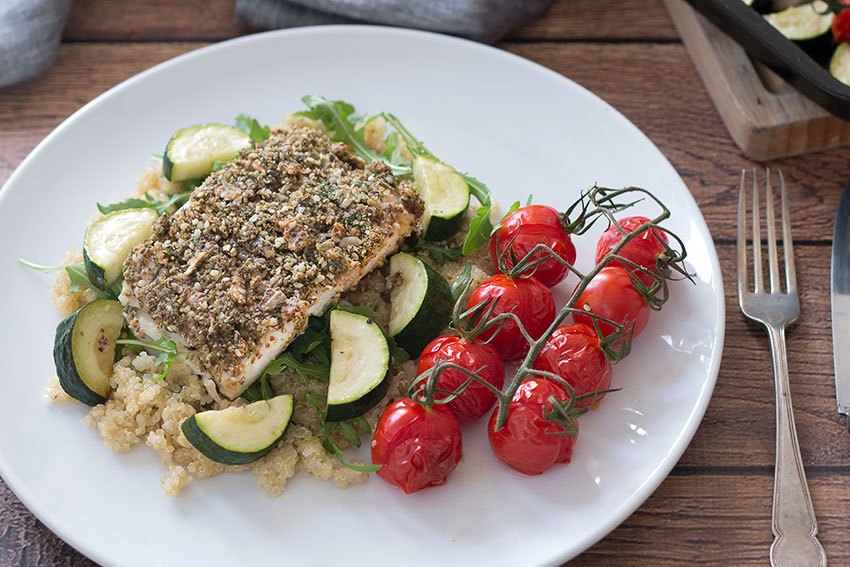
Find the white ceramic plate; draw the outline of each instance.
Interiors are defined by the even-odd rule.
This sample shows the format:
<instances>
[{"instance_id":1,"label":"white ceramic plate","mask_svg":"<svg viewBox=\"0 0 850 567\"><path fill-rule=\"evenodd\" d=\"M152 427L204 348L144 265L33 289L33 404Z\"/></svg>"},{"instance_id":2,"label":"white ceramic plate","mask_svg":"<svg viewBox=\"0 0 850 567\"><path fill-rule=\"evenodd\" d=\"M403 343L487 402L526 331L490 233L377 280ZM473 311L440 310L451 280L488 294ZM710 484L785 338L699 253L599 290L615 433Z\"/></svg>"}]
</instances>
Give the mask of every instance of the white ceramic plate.
<instances>
[{"instance_id":1,"label":"white ceramic plate","mask_svg":"<svg viewBox=\"0 0 850 567\"><path fill-rule=\"evenodd\" d=\"M92 559L107 565L363 565L508 565L557 564L577 555L617 526L651 494L678 460L700 423L715 383L724 335L724 302L717 255L702 216L682 180L655 146L618 112L582 87L547 69L497 49L440 35L373 27L321 27L256 35L197 50L140 74L92 101L50 134L19 167L0 194L0 384L0 473L24 503L57 534ZM165 468L144 444L124 456L105 450L97 433L78 424L85 413L83 406L48 407L41 398L47 378L54 374L51 352L57 315L48 298L53 278L20 267L16 258L58 264L68 246L80 246L84 226L96 203L123 198L133 190L135 177L177 128L199 122L229 122L242 111L274 125L309 92L351 101L362 111L392 111L440 157L486 181L503 204L534 194L535 202L564 207L594 181L607 186L639 185L655 190L674 212L669 224L686 242L697 285L675 283L672 300L636 341L633 355L615 368L614 385L624 389L607 397L600 409L583 417L573 462L529 479L506 468L490 452L482 423L464 428L464 458L446 486L407 496L376 478L344 491L309 477L295 476L281 498L268 499L251 474L222 476L193 483L176 499L165 497L158 482ZM577 240L581 265L588 268L598 232ZM562 302L571 281L555 295Z\"/></svg>"}]
</instances>

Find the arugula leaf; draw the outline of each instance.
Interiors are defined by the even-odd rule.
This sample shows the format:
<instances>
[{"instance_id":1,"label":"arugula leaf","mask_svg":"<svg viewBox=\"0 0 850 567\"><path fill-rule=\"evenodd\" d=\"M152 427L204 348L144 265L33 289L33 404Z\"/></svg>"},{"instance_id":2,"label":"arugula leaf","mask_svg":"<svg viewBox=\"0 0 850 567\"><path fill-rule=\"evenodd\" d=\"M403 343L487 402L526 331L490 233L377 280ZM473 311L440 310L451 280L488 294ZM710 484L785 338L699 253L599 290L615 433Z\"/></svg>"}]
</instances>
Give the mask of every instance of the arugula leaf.
<instances>
[{"instance_id":1,"label":"arugula leaf","mask_svg":"<svg viewBox=\"0 0 850 567\"><path fill-rule=\"evenodd\" d=\"M451 294L454 301L457 301L471 281L472 266L471 262L467 261L466 265L462 271L457 276L451 286Z\"/></svg>"},{"instance_id":2,"label":"arugula leaf","mask_svg":"<svg viewBox=\"0 0 850 567\"><path fill-rule=\"evenodd\" d=\"M85 287L91 289L99 298L106 299L116 299L120 293L121 285L120 279L104 290L99 289L92 283L88 277L84 263L49 266L40 265L32 263L23 259L19 259L19 263L31 269L47 273L64 269L68 275L71 283L69 290L70 294L79 292L81 287Z\"/></svg>"},{"instance_id":3,"label":"arugula leaf","mask_svg":"<svg viewBox=\"0 0 850 567\"><path fill-rule=\"evenodd\" d=\"M441 265L445 264L448 261L457 259L463 255L463 246L452 247L450 246L433 244L426 241L419 240L416 244L416 248L426 251L432 259Z\"/></svg>"},{"instance_id":4,"label":"arugula leaf","mask_svg":"<svg viewBox=\"0 0 850 567\"><path fill-rule=\"evenodd\" d=\"M471 194L476 198L483 207L485 205L490 206L491 193L488 187L481 181L467 173L459 172L466 182L470 189Z\"/></svg>"},{"instance_id":5,"label":"arugula leaf","mask_svg":"<svg viewBox=\"0 0 850 567\"><path fill-rule=\"evenodd\" d=\"M271 388L268 379L267 375L264 374L261 378L260 382L261 386L261 393L264 400L270 399L274 397L274 393Z\"/></svg>"},{"instance_id":6,"label":"arugula leaf","mask_svg":"<svg viewBox=\"0 0 850 567\"><path fill-rule=\"evenodd\" d=\"M241 114L236 117L235 122L236 127L246 132L253 141L258 142L262 142L266 140L270 137L270 127L261 125L257 120L246 114Z\"/></svg>"},{"instance_id":7,"label":"arugula leaf","mask_svg":"<svg viewBox=\"0 0 850 567\"><path fill-rule=\"evenodd\" d=\"M397 345L395 341L394 337L390 336L385 333L386 340L387 340L391 358L391 363L394 367L410 360L411 358L408 352Z\"/></svg>"},{"instance_id":8,"label":"arugula leaf","mask_svg":"<svg viewBox=\"0 0 850 567\"><path fill-rule=\"evenodd\" d=\"M274 375L279 374L288 367L302 376L309 376L320 380L327 383L329 380L330 365L321 363L306 363L299 359L300 357L288 350L280 354L264 371L264 375Z\"/></svg>"},{"instance_id":9,"label":"arugula leaf","mask_svg":"<svg viewBox=\"0 0 850 567\"><path fill-rule=\"evenodd\" d=\"M262 400L263 398L262 394L261 385L259 382L255 382L239 396L241 398L250 403Z\"/></svg>"},{"instance_id":10,"label":"arugula leaf","mask_svg":"<svg viewBox=\"0 0 850 567\"><path fill-rule=\"evenodd\" d=\"M80 263L66 266L65 269L69 277L71 284L69 290L70 293L75 293L79 292L81 287L86 287L93 290L100 297L103 292L96 287L89 279L86 271L84 263Z\"/></svg>"},{"instance_id":11,"label":"arugula leaf","mask_svg":"<svg viewBox=\"0 0 850 567\"><path fill-rule=\"evenodd\" d=\"M402 139L398 132L393 131L388 134L385 140L386 146L381 156L384 160L392 166L403 167L412 169L412 162L405 157L401 151L401 147Z\"/></svg>"},{"instance_id":12,"label":"arugula leaf","mask_svg":"<svg viewBox=\"0 0 850 567\"><path fill-rule=\"evenodd\" d=\"M314 395L309 390L305 392L305 397L307 400L317 411L322 412L324 407L326 406L326 398L321 396Z\"/></svg>"},{"instance_id":13,"label":"arugula leaf","mask_svg":"<svg viewBox=\"0 0 850 567\"><path fill-rule=\"evenodd\" d=\"M406 127L401 122L396 116L388 112L383 112L381 115L399 134L404 141L407 148L413 156L424 154L435 157L425 146L423 142L414 137Z\"/></svg>"},{"instance_id":14,"label":"arugula leaf","mask_svg":"<svg viewBox=\"0 0 850 567\"><path fill-rule=\"evenodd\" d=\"M329 379L330 363L330 339L328 318L326 315L321 317L310 317L304 332L291 342L288 348L266 367L264 375L277 375L287 368L291 368L303 378L309 376L327 383ZM307 357L312 358L316 362L307 362Z\"/></svg>"},{"instance_id":15,"label":"arugula leaf","mask_svg":"<svg viewBox=\"0 0 850 567\"><path fill-rule=\"evenodd\" d=\"M336 428L349 443L359 448L361 445L361 439L355 427L350 423L346 421L339 422L336 422Z\"/></svg>"},{"instance_id":16,"label":"arugula leaf","mask_svg":"<svg viewBox=\"0 0 850 567\"><path fill-rule=\"evenodd\" d=\"M212 172L218 171L222 169L229 163L231 162L228 161L216 160L212 162L211 169Z\"/></svg>"},{"instance_id":17,"label":"arugula leaf","mask_svg":"<svg viewBox=\"0 0 850 567\"><path fill-rule=\"evenodd\" d=\"M402 165L400 161L392 159L392 149L388 155L377 155L366 143L364 138L365 120L362 126L358 126L356 117L352 116L354 109L352 104L342 101L331 101L319 95L306 95L301 100L309 107L309 111L302 111L295 114L321 121L329 131L332 140L342 142L348 145L356 155L367 161L383 161L388 164L395 175L405 175L411 173L410 165Z\"/></svg>"},{"instance_id":18,"label":"arugula leaf","mask_svg":"<svg viewBox=\"0 0 850 567\"><path fill-rule=\"evenodd\" d=\"M97 202L97 209L103 214L107 214L116 211L137 208L149 208L155 210L160 216L173 206L180 207L188 201L191 195L191 190L172 195L167 201L160 201L153 198L149 193L145 193L145 199L131 198L118 202L109 204L104 206Z\"/></svg>"},{"instance_id":19,"label":"arugula leaf","mask_svg":"<svg viewBox=\"0 0 850 567\"><path fill-rule=\"evenodd\" d=\"M194 179L190 179L182 182L183 193L190 193L202 184L205 178L198 178Z\"/></svg>"},{"instance_id":20,"label":"arugula leaf","mask_svg":"<svg viewBox=\"0 0 850 567\"><path fill-rule=\"evenodd\" d=\"M148 341L136 339L118 339L115 343L126 345L137 346L157 354L154 363L156 366L166 363L166 369L161 375L153 379L154 383L164 379L170 370L177 355L177 347L176 342L164 336L155 341Z\"/></svg>"},{"instance_id":21,"label":"arugula leaf","mask_svg":"<svg viewBox=\"0 0 850 567\"><path fill-rule=\"evenodd\" d=\"M462 249L462 254L467 255L481 246L489 239L493 231L493 227L490 221L491 199L491 193L488 187L481 181L467 173L459 172L467 184L471 193L481 205L476 217L470 223L470 229ZM435 157L425 146L422 142L412 135L396 116L390 113L385 112L381 114L387 121L399 134L404 141L409 151L415 156L423 154Z\"/></svg>"},{"instance_id":22,"label":"arugula leaf","mask_svg":"<svg viewBox=\"0 0 850 567\"><path fill-rule=\"evenodd\" d=\"M487 243L493 232L493 227L490 218L490 214L491 206L488 198L488 201L478 209L474 218L470 220L469 232L464 243L462 251L465 256Z\"/></svg>"},{"instance_id":23,"label":"arugula leaf","mask_svg":"<svg viewBox=\"0 0 850 567\"><path fill-rule=\"evenodd\" d=\"M326 437L322 439L322 445L328 453L336 456L341 465L356 471L369 473L380 470L381 465L359 465L348 463L344 460L344 456L342 452L329 438Z\"/></svg>"},{"instance_id":24,"label":"arugula leaf","mask_svg":"<svg viewBox=\"0 0 850 567\"><path fill-rule=\"evenodd\" d=\"M362 415L353 418L349 420L350 422L365 433L367 434L371 434L371 428L367 420Z\"/></svg>"}]
</instances>

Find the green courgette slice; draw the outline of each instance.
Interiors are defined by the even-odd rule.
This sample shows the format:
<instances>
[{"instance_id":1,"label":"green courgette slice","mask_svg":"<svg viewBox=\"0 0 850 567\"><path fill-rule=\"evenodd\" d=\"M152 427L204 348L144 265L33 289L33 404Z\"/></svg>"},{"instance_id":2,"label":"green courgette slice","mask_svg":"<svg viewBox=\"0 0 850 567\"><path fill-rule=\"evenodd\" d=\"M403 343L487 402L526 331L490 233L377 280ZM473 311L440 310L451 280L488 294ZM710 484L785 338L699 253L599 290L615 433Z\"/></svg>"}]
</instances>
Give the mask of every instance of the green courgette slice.
<instances>
[{"instance_id":1,"label":"green courgette slice","mask_svg":"<svg viewBox=\"0 0 850 567\"><path fill-rule=\"evenodd\" d=\"M84 240L84 261L88 278L98 289L103 289L121 277L124 263L132 249L150 236L154 224L159 216L152 208L138 208L115 211L96 219L88 226Z\"/></svg>"},{"instance_id":2,"label":"green courgette slice","mask_svg":"<svg viewBox=\"0 0 850 567\"><path fill-rule=\"evenodd\" d=\"M331 361L327 403L326 422L342 421L364 414L381 400L387 392L390 382L390 353L386 337L378 324L365 316L336 309L330 313Z\"/></svg>"},{"instance_id":3,"label":"green courgette slice","mask_svg":"<svg viewBox=\"0 0 850 567\"><path fill-rule=\"evenodd\" d=\"M414 256L406 253L398 253L390 258L390 281L400 278L400 284L392 288L389 328L389 335L393 337L397 345L402 348L413 358L417 358L427 344L437 337L450 321L453 304L451 290L445 279L425 262Z\"/></svg>"},{"instance_id":4,"label":"green courgette slice","mask_svg":"<svg viewBox=\"0 0 850 567\"><path fill-rule=\"evenodd\" d=\"M832 76L844 83L850 85L850 43L844 42L837 47L830 61L829 71Z\"/></svg>"},{"instance_id":5,"label":"green courgette slice","mask_svg":"<svg viewBox=\"0 0 850 567\"><path fill-rule=\"evenodd\" d=\"M110 391L109 381L115 356L115 341L120 335L124 322L124 318L120 303L114 300L98 299L86 305L59 323L56 330L53 353L56 371L63 389L68 395L87 405L93 406L104 402Z\"/></svg>"},{"instance_id":6,"label":"green courgette slice","mask_svg":"<svg viewBox=\"0 0 850 567\"><path fill-rule=\"evenodd\" d=\"M827 4L821 0L817 0L808 3L788 8L782 11L764 15L764 18L787 38L792 40L816 59L828 54L832 44L831 27L834 15Z\"/></svg>"},{"instance_id":7,"label":"green courgette slice","mask_svg":"<svg viewBox=\"0 0 850 567\"><path fill-rule=\"evenodd\" d=\"M457 233L464 223L470 198L469 187L461 175L450 166L428 155L420 155L413 161L413 172L414 186L426 205L423 216L424 238L431 241L443 241Z\"/></svg>"},{"instance_id":8,"label":"green courgette slice","mask_svg":"<svg viewBox=\"0 0 850 567\"><path fill-rule=\"evenodd\" d=\"M163 159L163 176L172 181L180 181L203 178L210 174L214 161L230 161L244 148L251 144L250 136L244 131L234 127L220 124L204 124L184 128L175 133L167 144Z\"/></svg>"},{"instance_id":9,"label":"green courgette slice","mask_svg":"<svg viewBox=\"0 0 850 567\"><path fill-rule=\"evenodd\" d=\"M227 465L236 465L249 463L261 457L270 451L283 435L289 423L293 409L293 396L287 394L241 406L218 410L213 410L197 413L184 420L180 427L191 444L209 459Z\"/></svg>"}]
</instances>

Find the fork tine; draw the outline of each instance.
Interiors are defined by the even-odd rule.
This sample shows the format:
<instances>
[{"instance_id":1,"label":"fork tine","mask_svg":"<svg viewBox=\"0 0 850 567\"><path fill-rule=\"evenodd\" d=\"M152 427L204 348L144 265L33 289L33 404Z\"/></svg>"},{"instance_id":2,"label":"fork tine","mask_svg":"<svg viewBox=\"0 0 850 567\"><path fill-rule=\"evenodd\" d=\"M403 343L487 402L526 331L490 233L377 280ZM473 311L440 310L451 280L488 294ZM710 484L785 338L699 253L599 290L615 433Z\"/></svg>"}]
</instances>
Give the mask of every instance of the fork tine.
<instances>
[{"instance_id":1,"label":"fork tine","mask_svg":"<svg viewBox=\"0 0 850 567\"><path fill-rule=\"evenodd\" d=\"M760 228L760 211L756 171L753 167L753 199L752 203L753 207L752 215L753 233L753 256L754 278L754 293L759 293L763 291L764 285L764 281L762 267L762 258Z\"/></svg>"},{"instance_id":2,"label":"fork tine","mask_svg":"<svg viewBox=\"0 0 850 567\"><path fill-rule=\"evenodd\" d=\"M766 192L766 209L767 231L768 258L770 277L770 293L781 293L781 287L778 264L778 259L775 222L774 199L773 192L770 181L770 170L766 167L766 178L765 182Z\"/></svg>"},{"instance_id":3,"label":"fork tine","mask_svg":"<svg viewBox=\"0 0 850 567\"><path fill-rule=\"evenodd\" d=\"M748 290L748 265L746 251L746 211L745 188L745 180L746 170L742 169L739 198L737 236L738 284L738 296L740 300Z\"/></svg>"},{"instance_id":4,"label":"fork tine","mask_svg":"<svg viewBox=\"0 0 850 567\"><path fill-rule=\"evenodd\" d=\"M778 170L781 188L781 198L783 229L783 244L785 260L786 285L788 293L795 293L797 288L796 281L796 274L793 250L793 241L791 232L790 215L788 207L784 177L780 169Z\"/></svg>"}]
</instances>

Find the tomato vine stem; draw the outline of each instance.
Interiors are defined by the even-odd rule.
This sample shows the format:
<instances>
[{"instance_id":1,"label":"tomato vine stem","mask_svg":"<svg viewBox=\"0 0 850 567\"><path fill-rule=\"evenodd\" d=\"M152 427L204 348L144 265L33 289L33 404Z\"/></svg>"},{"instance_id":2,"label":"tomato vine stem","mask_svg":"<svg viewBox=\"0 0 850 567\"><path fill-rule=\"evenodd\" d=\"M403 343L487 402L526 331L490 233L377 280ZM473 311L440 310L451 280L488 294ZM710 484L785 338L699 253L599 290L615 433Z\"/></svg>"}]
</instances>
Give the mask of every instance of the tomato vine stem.
<instances>
[{"instance_id":1,"label":"tomato vine stem","mask_svg":"<svg viewBox=\"0 0 850 567\"><path fill-rule=\"evenodd\" d=\"M452 328L465 338L472 340L483 331L497 326L497 333L508 320L514 321L530 348L504 390L498 389L478 375L481 369L473 371L439 358L433 367L416 378L410 388L411 398L423 404L446 403L461 394L476 379L496 395L498 407L495 429L500 430L506 422L510 403L522 382L531 375L543 376L560 384L570 396L564 402L551 397L552 410L544 417L563 428L559 434L575 435L574 419L586 411L587 407L577 408L576 403L589 399L595 399L612 390L598 391L576 397L573 387L557 374L534 369L533 365L539 353L552 334L572 312L591 316L603 353L613 362L619 361L629 353L634 330L634 321L613 321L574 306L590 282L606 265L618 262L629 272L633 285L646 299L652 309L658 310L669 299L668 280L694 278L683 265L687 254L682 238L659 224L670 217L670 212L663 202L646 189L635 187L611 189L594 185L583 193L561 216L565 232L579 236L585 234L602 218L610 226L617 226L623 236L589 272L583 273L544 244L536 244L521 260L511 256L512 266L509 274L523 274L550 259L560 262L579 278L579 282L565 305L542 335L536 340L531 337L517 315L511 311L493 316L497 301L486 299L465 311L471 286L467 285L454 306ZM675 247L669 245L656 235L664 246L664 252L659 256L654 270L650 270L620 255L627 243L649 230L662 231L673 239ZM661 212L629 232L618 224L614 215L647 198L657 205ZM440 376L447 369L455 369L467 375L467 380L455 390L448 391L435 388ZM611 325L616 331L604 336L600 329L599 322ZM617 201L621 197L639 197L625 204ZM446 399L434 400L435 391L446 395ZM648 286L640 276L652 279ZM499 257L499 266L505 258Z\"/></svg>"}]
</instances>

